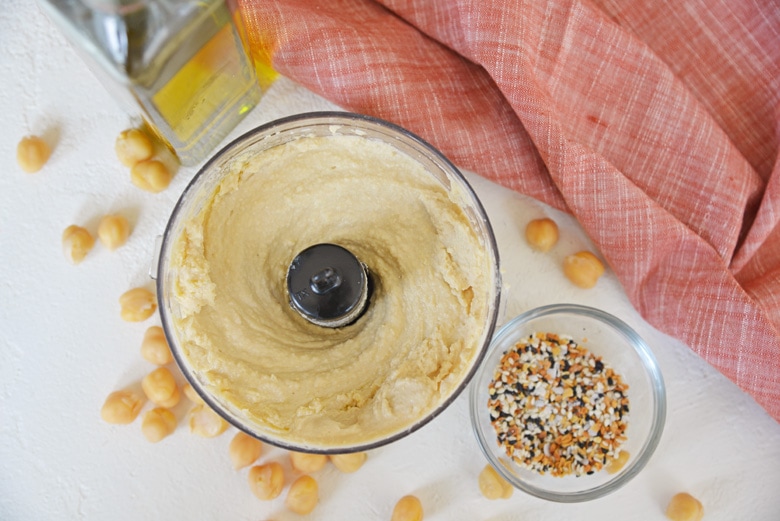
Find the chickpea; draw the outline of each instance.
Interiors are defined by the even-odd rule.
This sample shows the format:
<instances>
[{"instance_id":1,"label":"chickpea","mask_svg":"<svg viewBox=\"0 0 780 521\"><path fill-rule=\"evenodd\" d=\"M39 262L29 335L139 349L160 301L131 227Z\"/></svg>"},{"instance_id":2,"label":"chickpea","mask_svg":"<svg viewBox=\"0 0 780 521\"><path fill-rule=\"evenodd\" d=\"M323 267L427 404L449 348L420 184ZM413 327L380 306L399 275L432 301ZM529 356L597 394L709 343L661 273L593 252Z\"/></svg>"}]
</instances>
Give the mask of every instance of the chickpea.
<instances>
[{"instance_id":1,"label":"chickpea","mask_svg":"<svg viewBox=\"0 0 780 521\"><path fill-rule=\"evenodd\" d=\"M134 165L131 169L131 182L140 189L153 193L159 193L169 186L172 176L167 167L161 162L157 160L144 160Z\"/></svg>"},{"instance_id":2,"label":"chickpea","mask_svg":"<svg viewBox=\"0 0 780 521\"><path fill-rule=\"evenodd\" d=\"M504 479L492 466L487 464L480 473L478 479L479 488L485 498L493 500L498 499L507 499L511 497L514 490L513 486Z\"/></svg>"},{"instance_id":3,"label":"chickpea","mask_svg":"<svg viewBox=\"0 0 780 521\"><path fill-rule=\"evenodd\" d=\"M66 258L73 264L79 264L86 256L93 247L95 241L93 237L85 228L75 225L70 225L62 232L62 242L63 252Z\"/></svg>"},{"instance_id":4,"label":"chickpea","mask_svg":"<svg viewBox=\"0 0 780 521\"><path fill-rule=\"evenodd\" d=\"M207 405L205 403L197 405L190 410L189 417L189 426L192 433L203 437L210 438L218 436L227 430L228 426L227 422Z\"/></svg>"},{"instance_id":5,"label":"chickpea","mask_svg":"<svg viewBox=\"0 0 780 521\"><path fill-rule=\"evenodd\" d=\"M97 235L103 245L112 251L125 244L130 234L130 226L126 218L120 215L106 215L101 220L98 227Z\"/></svg>"},{"instance_id":6,"label":"chickpea","mask_svg":"<svg viewBox=\"0 0 780 521\"><path fill-rule=\"evenodd\" d=\"M290 451L290 458L292 467L305 474L309 474L321 470L326 464L328 460L327 456L323 454L313 454Z\"/></svg>"},{"instance_id":7,"label":"chickpea","mask_svg":"<svg viewBox=\"0 0 780 521\"><path fill-rule=\"evenodd\" d=\"M17 161L20 167L27 173L34 173L40 170L46 163L50 157L51 151L49 146L42 138L35 136L26 136L17 144Z\"/></svg>"},{"instance_id":8,"label":"chickpea","mask_svg":"<svg viewBox=\"0 0 780 521\"><path fill-rule=\"evenodd\" d=\"M108 423L115 424L128 424L133 422L138 415L144 403L143 397L137 392L130 390L119 390L109 394L104 403L101 410L101 418Z\"/></svg>"},{"instance_id":9,"label":"chickpea","mask_svg":"<svg viewBox=\"0 0 780 521\"><path fill-rule=\"evenodd\" d=\"M628 461L630 457L630 452L622 450L618 453L617 457L609 461L606 466L606 471L610 474L614 474L620 471L625 465Z\"/></svg>"},{"instance_id":10,"label":"chickpea","mask_svg":"<svg viewBox=\"0 0 780 521\"><path fill-rule=\"evenodd\" d=\"M188 381L183 387L183 391L185 395L192 403L197 404L206 404L202 398Z\"/></svg>"},{"instance_id":11,"label":"chickpea","mask_svg":"<svg viewBox=\"0 0 780 521\"><path fill-rule=\"evenodd\" d=\"M285 506L291 511L301 515L309 514L316 506L318 502L318 485L316 480L308 475L303 475L296 479L291 485L285 500Z\"/></svg>"},{"instance_id":12,"label":"chickpea","mask_svg":"<svg viewBox=\"0 0 780 521\"><path fill-rule=\"evenodd\" d=\"M177 424L177 420L175 416L169 409L158 407L145 412L141 426L142 432L149 442L156 443L160 441L174 432Z\"/></svg>"},{"instance_id":13,"label":"chickpea","mask_svg":"<svg viewBox=\"0 0 780 521\"><path fill-rule=\"evenodd\" d=\"M665 513L668 518L673 521L700 521L703 517L703 507L700 501L687 493L678 493L672 497Z\"/></svg>"},{"instance_id":14,"label":"chickpea","mask_svg":"<svg viewBox=\"0 0 780 521\"><path fill-rule=\"evenodd\" d=\"M559 236L558 225L551 219L547 218L531 220L526 227L525 233L527 242L534 248L542 252L547 252L557 243Z\"/></svg>"},{"instance_id":15,"label":"chickpea","mask_svg":"<svg viewBox=\"0 0 780 521\"><path fill-rule=\"evenodd\" d=\"M144 392L150 401L162 407L170 408L175 406L180 400L181 394L174 377L170 370L164 367L159 367L145 376L142 381L142 387Z\"/></svg>"},{"instance_id":16,"label":"chickpea","mask_svg":"<svg viewBox=\"0 0 780 521\"><path fill-rule=\"evenodd\" d=\"M278 497L281 493L284 486L284 474L283 467L278 462L270 462L270 463L253 467L249 470L248 477L250 488L254 495L260 499L265 500L270 500Z\"/></svg>"},{"instance_id":17,"label":"chickpea","mask_svg":"<svg viewBox=\"0 0 780 521\"><path fill-rule=\"evenodd\" d=\"M161 366L169 363L173 361L173 357L166 339L163 329L159 326L151 326L146 331L141 346L141 354L144 359L153 364Z\"/></svg>"},{"instance_id":18,"label":"chickpea","mask_svg":"<svg viewBox=\"0 0 780 521\"><path fill-rule=\"evenodd\" d=\"M391 521L423 521L423 510L422 505L419 499L412 495L406 495L397 502L392 513Z\"/></svg>"},{"instance_id":19,"label":"chickpea","mask_svg":"<svg viewBox=\"0 0 780 521\"><path fill-rule=\"evenodd\" d=\"M262 443L255 438L243 432L239 431L232 439L229 446L229 455L234 469L237 470L248 466L254 463L260 456L262 452Z\"/></svg>"},{"instance_id":20,"label":"chickpea","mask_svg":"<svg viewBox=\"0 0 780 521\"><path fill-rule=\"evenodd\" d=\"M150 291L144 288L139 287L129 290L120 296L119 301L121 308L120 314L122 319L129 322L139 322L148 318L156 311L157 307L155 295Z\"/></svg>"},{"instance_id":21,"label":"chickpea","mask_svg":"<svg viewBox=\"0 0 780 521\"><path fill-rule=\"evenodd\" d=\"M597 282L600 276L604 274L605 268L602 262L593 254L587 251L582 251L565 257L563 264L563 270L565 275L572 283L581 288L586 289L592 288Z\"/></svg>"},{"instance_id":22,"label":"chickpea","mask_svg":"<svg viewBox=\"0 0 780 521\"><path fill-rule=\"evenodd\" d=\"M122 131L115 140L115 150L117 157L122 164L128 167L131 167L140 162L151 158L154 152L154 146L152 141L146 133L139 129L132 128Z\"/></svg>"},{"instance_id":23,"label":"chickpea","mask_svg":"<svg viewBox=\"0 0 780 521\"><path fill-rule=\"evenodd\" d=\"M356 471L363 465L367 458L367 453L363 452L355 452L357 453L339 454L333 454L329 456L331 461L338 470L345 473L351 473Z\"/></svg>"}]
</instances>

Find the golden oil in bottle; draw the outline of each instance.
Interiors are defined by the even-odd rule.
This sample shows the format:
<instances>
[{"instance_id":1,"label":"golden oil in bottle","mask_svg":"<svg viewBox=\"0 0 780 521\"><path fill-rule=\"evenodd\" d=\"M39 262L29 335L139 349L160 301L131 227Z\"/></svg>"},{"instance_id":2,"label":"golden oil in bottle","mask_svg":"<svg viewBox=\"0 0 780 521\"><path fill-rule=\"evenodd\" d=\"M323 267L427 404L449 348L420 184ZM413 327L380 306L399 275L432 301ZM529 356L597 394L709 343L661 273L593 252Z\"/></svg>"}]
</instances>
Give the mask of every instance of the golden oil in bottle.
<instances>
[{"instance_id":1,"label":"golden oil in bottle","mask_svg":"<svg viewBox=\"0 0 780 521\"><path fill-rule=\"evenodd\" d=\"M240 38L244 45L246 54L249 56L255 68L255 72L262 91L264 91L279 77L279 73L272 67L272 45L270 41L261 34L256 34L251 39L247 31L247 26L243 19L243 12L239 5L237 0L227 0L234 14L234 23ZM255 45L250 45L253 40Z\"/></svg>"},{"instance_id":2,"label":"golden oil in bottle","mask_svg":"<svg viewBox=\"0 0 780 521\"><path fill-rule=\"evenodd\" d=\"M263 90L255 72L256 66L248 57L237 24L224 0L45 0L44 5L77 49L111 92L126 104L129 100L155 134L170 147L184 165L196 165L210 153L260 100Z\"/></svg>"}]
</instances>

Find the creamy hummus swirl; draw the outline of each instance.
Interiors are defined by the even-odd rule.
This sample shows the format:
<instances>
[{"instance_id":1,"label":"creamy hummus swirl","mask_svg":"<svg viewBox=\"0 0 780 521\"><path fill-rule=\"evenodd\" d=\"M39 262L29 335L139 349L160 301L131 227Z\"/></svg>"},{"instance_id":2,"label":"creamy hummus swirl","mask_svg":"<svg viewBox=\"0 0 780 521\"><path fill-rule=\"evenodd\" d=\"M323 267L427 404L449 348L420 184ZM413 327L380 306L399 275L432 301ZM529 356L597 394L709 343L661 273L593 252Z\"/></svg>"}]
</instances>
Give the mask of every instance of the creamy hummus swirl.
<instances>
[{"instance_id":1,"label":"creamy hummus swirl","mask_svg":"<svg viewBox=\"0 0 780 521\"><path fill-rule=\"evenodd\" d=\"M358 136L337 135L320 137L304 137L233 163L202 209L188 221L174 244L171 258L178 315L173 321L183 356L206 390L260 434L312 448L338 448L370 443L410 428L451 396L471 368L485 338L490 301L495 298L490 257L462 209L465 196L456 185L447 191L416 161L387 144ZM302 250L316 243L337 243L350 251L369 267L374 288L365 314L352 325L334 330L310 324L291 308L285 282L290 261Z\"/></svg>"}]
</instances>

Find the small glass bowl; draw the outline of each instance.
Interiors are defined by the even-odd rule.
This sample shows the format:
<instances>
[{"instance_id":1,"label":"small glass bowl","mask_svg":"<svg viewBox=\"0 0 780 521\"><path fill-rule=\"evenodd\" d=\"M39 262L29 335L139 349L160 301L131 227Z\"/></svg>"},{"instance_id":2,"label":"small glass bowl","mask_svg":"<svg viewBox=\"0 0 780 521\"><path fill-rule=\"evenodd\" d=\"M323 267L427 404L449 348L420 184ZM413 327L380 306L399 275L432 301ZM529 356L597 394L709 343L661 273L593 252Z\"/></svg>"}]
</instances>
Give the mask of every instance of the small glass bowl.
<instances>
[{"instance_id":1,"label":"small glass bowl","mask_svg":"<svg viewBox=\"0 0 780 521\"><path fill-rule=\"evenodd\" d=\"M571 503L592 500L615 491L639 473L648 461L659 443L665 422L666 406L665 387L659 367L651 351L643 339L629 326L614 316L594 308L570 304L560 304L536 308L519 315L503 326L494 337L486 357L470 388L470 404L472 425L482 451L496 471L515 487L531 495L551 501ZM619 448L629 453L629 460L619 471L610 474L604 468L592 474L557 477L523 467L511 459L499 444L491 419L488 406L489 396L488 387L505 352L534 333L552 333L569 337L597 357L619 374L628 386L629 411L627 420L626 439Z\"/></svg>"}]
</instances>

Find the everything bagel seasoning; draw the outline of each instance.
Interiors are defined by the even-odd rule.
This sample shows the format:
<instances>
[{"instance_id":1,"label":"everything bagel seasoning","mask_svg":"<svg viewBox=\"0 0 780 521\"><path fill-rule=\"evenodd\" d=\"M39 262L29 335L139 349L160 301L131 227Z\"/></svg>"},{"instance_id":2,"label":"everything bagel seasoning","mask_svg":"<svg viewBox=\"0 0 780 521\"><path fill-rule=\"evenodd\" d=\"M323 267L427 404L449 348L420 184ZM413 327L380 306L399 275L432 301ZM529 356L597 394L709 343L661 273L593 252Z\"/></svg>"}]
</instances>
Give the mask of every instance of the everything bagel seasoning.
<instances>
[{"instance_id":1,"label":"everything bagel seasoning","mask_svg":"<svg viewBox=\"0 0 780 521\"><path fill-rule=\"evenodd\" d=\"M620 375L596 356L569 337L550 333L535 333L517 343L502 356L489 387L488 408L498 443L512 460L522 467L544 474L559 476L594 474L618 456L620 446L625 441L629 408L626 385Z\"/></svg>"}]
</instances>

